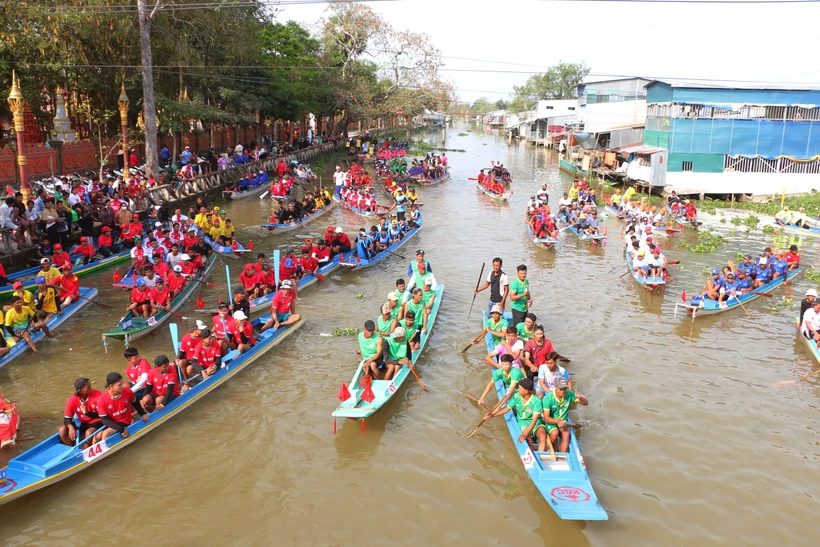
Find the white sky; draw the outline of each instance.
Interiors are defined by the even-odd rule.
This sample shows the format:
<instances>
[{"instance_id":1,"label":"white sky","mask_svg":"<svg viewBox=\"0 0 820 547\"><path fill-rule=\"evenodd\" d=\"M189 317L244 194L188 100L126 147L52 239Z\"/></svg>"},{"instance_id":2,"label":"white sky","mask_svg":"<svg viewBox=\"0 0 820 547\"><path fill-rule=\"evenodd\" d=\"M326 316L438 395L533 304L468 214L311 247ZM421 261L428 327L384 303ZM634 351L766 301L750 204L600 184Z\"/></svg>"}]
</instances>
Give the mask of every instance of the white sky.
<instances>
[{"instance_id":1,"label":"white sky","mask_svg":"<svg viewBox=\"0 0 820 547\"><path fill-rule=\"evenodd\" d=\"M539 72L560 61L586 63L592 73L654 77L698 78L820 83L820 66L816 53L820 45L820 34L811 29L820 14L820 5L816 4L673 4L656 4L603 1L597 2L563 2L532 0L401 0L393 2L368 2L369 6L395 28L427 33L446 58L442 73L455 84L461 99L470 102L483 95L493 100L508 98L513 86L523 84L530 74L491 71ZM284 0L278 21L291 19L310 26L325 13L326 5L314 4L287 6ZM485 60L480 62L457 59L453 57Z\"/></svg>"}]
</instances>

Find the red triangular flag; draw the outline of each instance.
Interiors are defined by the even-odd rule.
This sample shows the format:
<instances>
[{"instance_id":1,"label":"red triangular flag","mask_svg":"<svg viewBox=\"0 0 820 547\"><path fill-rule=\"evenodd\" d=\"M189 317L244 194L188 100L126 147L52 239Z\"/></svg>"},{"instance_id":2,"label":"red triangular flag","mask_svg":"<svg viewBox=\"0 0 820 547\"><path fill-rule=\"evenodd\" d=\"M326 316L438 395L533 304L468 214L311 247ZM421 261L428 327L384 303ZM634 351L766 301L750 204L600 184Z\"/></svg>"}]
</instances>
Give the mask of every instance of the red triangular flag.
<instances>
[{"instance_id":1,"label":"red triangular flag","mask_svg":"<svg viewBox=\"0 0 820 547\"><path fill-rule=\"evenodd\" d=\"M113 275L113 281L114 283L118 283L122 280L122 276L119 271L120 270L116 269Z\"/></svg>"},{"instance_id":2,"label":"red triangular flag","mask_svg":"<svg viewBox=\"0 0 820 547\"><path fill-rule=\"evenodd\" d=\"M239 249L238 248L238 243L235 241L234 240L231 246L233 250Z\"/></svg>"},{"instance_id":3,"label":"red triangular flag","mask_svg":"<svg viewBox=\"0 0 820 547\"><path fill-rule=\"evenodd\" d=\"M6 193L10 196L14 196L15 194L14 190L8 185L6 185L5 190L6 188Z\"/></svg>"},{"instance_id":4,"label":"red triangular flag","mask_svg":"<svg viewBox=\"0 0 820 547\"><path fill-rule=\"evenodd\" d=\"M252 240L249 240L247 247L248 250L254 250L254 248Z\"/></svg>"},{"instance_id":5,"label":"red triangular flag","mask_svg":"<svg viewBox=\"0 0 820 547\"><path fill-rule=\"evenodd\" d=\"M200 309L204 309L205 305L202 299L201 298L199 295L196 304L197 308Z\"/></svg>"},{"instance_id":6,"label":"red triangular flag","mask_svg":"<svg viewBox=\"0 0 820 547\"><path fill-rule=\"evenodd\" d=\"M342 401L349 399L351 395L346 385L347 384L342 383L338 394L338 398Z\"/></svg>"},{"instance_id":7,"label":"red triangular flag","mask_svg":"<svg viewBox=\"0 0 820 547\"><path fill-rule=\"evenodd\" d=\"M372 402L375 398L374 394L369 384L364 388L364 389L361 395L361 399L368 402L368 403Z\"/></svg>"},{"instance_id":8,"label":"red triangular flag","mask_svg":"<svg viewBox=\"0 0 820 547\"><path fill-rule=\"evenodd\" d=\"M686 291L684 289L681 296L683 303L686 303L687 301L686 295Z\"/></svg>"},{"instance_id":9,"label":"red triangular flag","mask_svg":"<svg viewBox=\"0 0 820 547\"><path fill-rule=\"evenodd\" d=\"M218 303L221 304L223 303L223 301L221 297L222 296L218 296Z\"/></svg>"}]
</instances>

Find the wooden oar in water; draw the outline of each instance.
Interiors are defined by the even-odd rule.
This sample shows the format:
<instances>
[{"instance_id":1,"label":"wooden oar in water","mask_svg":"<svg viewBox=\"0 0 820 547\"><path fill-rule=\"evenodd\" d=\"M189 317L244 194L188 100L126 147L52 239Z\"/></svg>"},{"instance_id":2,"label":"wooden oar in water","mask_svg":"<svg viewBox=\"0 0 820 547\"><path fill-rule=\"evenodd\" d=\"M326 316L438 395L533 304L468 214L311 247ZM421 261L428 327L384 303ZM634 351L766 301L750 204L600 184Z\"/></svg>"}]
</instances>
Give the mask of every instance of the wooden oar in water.
<instances>
[{"instance_id":1,"label":"wooden oar in water","mask_svg":"<svg viewBox=\"0 0 820 547\"><path fill-rule=\"evenodd\" d=\"M475 300L477 296L478 287L480 286L481 281L483 277L483 273L486 265L486 262L484 262L481 269L477 284L475 290L473 299L468 314L468 319L469 319Z\"/></svg>"},{"instance_id":2,"label":"wooden oar in water","mask_svg":"<svg viewBox=\"0 0 820 547\"><path fill-rule=\"evenodd\" d=\"M464 348L460 353L464 353L468 351L470 347L471 347L480 341L482 337L484 337L486 333L486 327L481 333Z\"/></svg>"},{"instance_id":3,"label":"wooden oar in water","mask_svg":"<svg viewBox=\"0 0 820 547\"><path fill-rule=\"evenodd\" d=\"M460 393L469 399L478 404L479 404L479 399L474 396L474 395L461 392L458 393ZM492 410L486 404L482 403L479 405L489 411Z\"/></svg>"},{"instance_id":4,"label":"wooden oar in water","mask_svg":"<svg viewBox=\"0 0 820 547\"><path fill-rule=\"evenodd\" d=\"M773 386L780 386L787 385L803 381L810 377L815 375L820 374L820 370L817 370L802 377L798 379L791 380L774 383Z\"/></svg>"},{"instance_id":5,"label":"wooden oar in water","mask_svg":"<svg viewBox=\"0 0 820 547\"><path fill-rule=\"evenodd\" d=\"M489 418L482 418L481 422L468 434L466 438L471 438L477 431ZM505 398L502 398L492 410L488 414L492 415L496 411L499 409L504 402Z\"/></svg>"}]
</instances>

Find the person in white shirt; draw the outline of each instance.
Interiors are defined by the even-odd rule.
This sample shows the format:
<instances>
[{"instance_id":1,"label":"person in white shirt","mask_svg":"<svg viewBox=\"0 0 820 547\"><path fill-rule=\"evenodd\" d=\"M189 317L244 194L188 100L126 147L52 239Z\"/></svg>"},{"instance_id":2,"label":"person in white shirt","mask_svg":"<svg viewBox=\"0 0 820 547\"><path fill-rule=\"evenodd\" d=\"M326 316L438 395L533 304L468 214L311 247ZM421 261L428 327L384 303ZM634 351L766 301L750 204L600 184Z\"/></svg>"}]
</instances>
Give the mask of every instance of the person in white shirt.
<instances>
[{"instance_id":1,"label":"person in white shirt","mask_svg":"<svg viewBox=\"0 0 820 547\"><path fill-rule=\"evenodd\" d=\"M171 218L172 223L181 223L188 220L188 217L182 214L181 213L181 209L176 209L173 216Z\"/></svg>"},{"instance_id":2,"label":"person in white shirt","mask_svg":"<svg viewBox=\"0 0 820 547\"><path fill-rule=\"evenodd\" d=\"M544 204L549 204L549 192L546 184L543 184L541 189L538 191L537 196L538 201Z\"/></svg>"},{"instance_id":3,"label":"person in white shirt","mask_svg":"<svg viewBox=\"0 0 820 547\"><path fill-rule=\"evenodd\" d=\"M632 261L632 266L633 272L638 274L641 277L646 278L649 269L649 265L645 258L646 254L644 249L639 249L636 254Z\"/></svg>"},{"instance_id":4,"label":"person in white shirt","mask_svg":"<svg viewBox=\"0 0 820 547\"><path fill-rule=\"evenodd\" d=\"M560 376L564 378L571 384L572 380L569 374L564 368L557 364L558 355L553 351L545 356L545 363L540 365L538 369L536 388L536 394L541 397L552 391L555 386L555 378Z\"/></svg>"},{"instance_id":5,"label":"person in white shirt","mask_svg":"<svg viewBox=\"0 0 820 547\"><path fill-rule=\"evenodd\" d=\"M333 175L334 182L336 189L336 193L341 195L341 191L344 184L345 178L345 174L337 164L335 172Z\"/></svg>"},{"instance_id":6,"label":"person in white shirt","mask_svg":"<svg viewBox=\"0 0 820 547\"><path fill-rule=\"evenodd\" d=\"M801 333L807 338L814 341L817 344L820 340L820 300L815 300L812 305L812 307L806 310L801 327Z\"/></svg>"}]
</instances>

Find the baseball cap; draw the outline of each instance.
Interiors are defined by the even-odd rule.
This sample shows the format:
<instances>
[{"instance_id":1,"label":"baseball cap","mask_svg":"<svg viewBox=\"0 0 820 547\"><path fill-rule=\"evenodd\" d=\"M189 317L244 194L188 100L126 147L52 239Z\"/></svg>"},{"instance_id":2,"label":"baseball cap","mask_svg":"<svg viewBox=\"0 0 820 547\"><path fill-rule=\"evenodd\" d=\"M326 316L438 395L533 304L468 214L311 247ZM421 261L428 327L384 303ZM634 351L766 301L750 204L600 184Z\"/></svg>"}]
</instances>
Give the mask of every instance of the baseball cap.
<instances>
[{"instance_id":1,"label":"baseball cap","mask_svg":"<svg viewBox=\"0 0 820 547\"><path fill-rule=\"evenodd\" d=\"M391 335L391 338L394 339L401 337L406 336L406 332L404 328L402 327L397 327L393 332Z\"/></svg>"},{"instance_id":2,"label":"baseball cap","mask_svg":"<svg viewBox=\"0 0 820 547\"><path fill-rule=\"evenodd\" d=\"M382 313L389 313L390 311L389 305L387 304L383 304L381 308Z\"/></svg>"},{"instance_id":3,"label":"baseball cap","mask_svg":"<svg viewBox=\"0 0 820 547\"><path fill-rule=\"evenodd\" d=\"M432 286L433 282L432 278L426 278L424 282L424 285L428 286Z\"/></svg>"},{"instance_id":4,"label":"baseball cap","mask_svg":"<svg viewBox=\"0 0 820 547\"><path fill-rule=\"evenodd\" d=\"M253 270L254 266L253 264L246 264L244 268L245 271Z\"/></svg>"},{"instance_id":5,"label":"baseball cap","mask_svg":"<svg viewBox=\"0 0 820 547\"><path fill-rule=\"evenodd\" d=\"M161 227L162 225L162 223L158 221L156 222L155 223L155 227Z\"/></svg>"},{"instance_id":6,"label":"baseball cap","mask_svg":"<svg viewBox=\"0 0 820 547\"><path fill-rule=\"evenodd\" d=\"M534 387L534 384L531 378L524 378L520 380L518 385L523 388L529 391L532 391Z\"/></svg>"},{"instance_id":7,"label":"baseball cap","mask_svg":"<svg viewBox=\"0 0 820 547\"><path fill-rule=\"evenodd\" d=\"M390 301L398 301L398 298L394 292L390 292L389 294L388 292L387 299Z\"/></svg>"},{"instance_id":8,"label":"baseball cap","mask_svg":"<svg viewBox=\"0 0 820 547\"><path fill-rule=\"evenodd\" d=\"M136 282L136 286L140 287L145 286L145 282L143 278L139 278Z\"/></svg>"},{"instance_id":9,"label":"baseball cap","mask_svg":"<svg viewBox=\"0 0 820 547\"><path fill-rule=\"evenodd\" d=\"M173 271L176 272L182 272L182 267L180 265L176 265L173 267Z\"/></svg>"},{"instance_id":10,"label":"baseball cap","mask_svg":"<svg viewBox=\"0 0 820 547\"><path fill-rule=\"evenodd\" d=\"M15 289L15 290L23 287L23 285L22 283L18 281L13 284L13 289Z\"/></svg>"},{"instance_id":11,"label":"baseball cap","mask_svg":"<svg viewBox=\"0 0 820 547\"><path fill-rule=\"evenodd\" d=\"M561 376L557 376L556 378L555 376L554 384L556 388L566 388L568 387L568 383L565 377Z\"/></svg>"},{"instance_id":12,"label":"baseball cap","mask_svg":"<svg viewBox=\"0 0 820 547\"><path fill-rule=\"evenodd\" d=\"M645 256L645 251L642 249L637 252L637 256Z\"/></svg>"},{"instance_id":13,"label":"baseball cap","mask_svg":"<svg viewBox=\"0 0 820 547\"><path fill-rule=\"evenodd\" d=\"M495 304L497 305L493 305L491 309L491 314L496 313L503 314L502 308L499 305Z\"/></svg>"},{"instance_id":14,"label":"baseball cap","mask_svg":"<svg viewBox=\"0 0 820 547\"><path fill-rule=\"evenodd\" d=\"M415 319L415 312L412 310L408 310L405 314L405 318Z\"/></svg>"},{"instance_id":15,"label":"baseball cap","mask_svg":"<svg viewBox=\"0 0 820 547\"><path fill-rule=\"evenodd\" d=\"M812 296L817 297L818 295L817 291L816 290L812 288L813 289L809 289L806 293L806 296Z\"/></svg>"},{"instance_id":16,"label":"baseball cap","mask_svg":"<svg viewBox=\"0 0 820 547\"><path fill-rule=\"evenodd\" d=\"M245 320L248 318L247 317L243 311L239 310L233 314L233 318L236 320Z\"/></svg>"},{"instance_id":17,"label":"baseball cap","mask_svg":"<svg viewBox=\"0 0 820 547\"><path fill-rule=\"evenodd\" d=\"M87 242L88 240L89 239L85 236L82 236L80 239L81 242Z\"/></svg>"},{"instance_id":18,"label":"baseball cap","mask_svg":"<svg viewBox=\"0 0 820 547\"><path fill-rule=\"evenodd\" d=\"M721 270L717 268L713 268L711 273L713 274L711 275L719 275L721 272Z\"/></svg>"},{"instance_id":19,"label":"baseball cap","mask_svg":"<svg viewBox=\"0 0 820 547\"><path fill-rule=\"evenodd\" d=\"M79 378L77 378L74 383L74 388L76 392L80 391L83 387L89 383L91 381L87 378L83 377Z\"/></svg>"},{"instance_id":20,"label":"baseball cap","mask_svg":"<svg viewBox=\"0 0 820 547\"><path fill-rule=\"evenodd\" d=\"M281 284L281 288L283 289L287 288L290 289L292 288L292 284L290 280L283 280Z\"/></svg>"},{"instance_id":21,"label":"baseball cap","mask_svg":"<svg viewBox=\"0 0 820 547\"><path fill-rule=\"evenodd\" d=\"M204 330L207 328L206 324L202 321L201 320L197 320L196 323L196 329L199 330Z\"/></svg>"},{"instance_id":22,"label":"baseball cap","mask_svg":"<svg viewBox=\"0 0 820 547\"><path fill-rule=\"evenodd\" d=\"M364 326L365 330L370 331L374 331L376 327L375 323L371 320L366 320L364 324Z\"/></svg>"},{"instance_id":23,"label":"baseball cap","mask_svg":"<svg viewBox=\"0 0 820 547\"><path fill-rule=\"evenodd\" d=\"M343 233L343 228L341 227L337 227L335 230L336 233Z\"/></svg>"},{"instance_id":24,"label":"baseball cap","mask_svg":"<svg viewBox=\"0 0 820 547\"><path fill-rule=\"evenodd\" d=\"M183 253L181 257L181 260L191 260L191 258L187 253Z\"/></svg>"},{"instance_id":25,"label":"baseball cap","mask_svg":"<svg viewBox=\"0 0 820 547\"><path fill-rule=\"evenodd\" d=\"M45 277L41 276L39 276L35 278L34 282L38 284L43 283L47 282L46 281Z\"/></svg>"}]
</instances>

